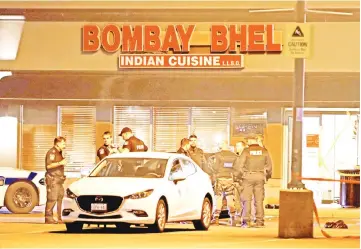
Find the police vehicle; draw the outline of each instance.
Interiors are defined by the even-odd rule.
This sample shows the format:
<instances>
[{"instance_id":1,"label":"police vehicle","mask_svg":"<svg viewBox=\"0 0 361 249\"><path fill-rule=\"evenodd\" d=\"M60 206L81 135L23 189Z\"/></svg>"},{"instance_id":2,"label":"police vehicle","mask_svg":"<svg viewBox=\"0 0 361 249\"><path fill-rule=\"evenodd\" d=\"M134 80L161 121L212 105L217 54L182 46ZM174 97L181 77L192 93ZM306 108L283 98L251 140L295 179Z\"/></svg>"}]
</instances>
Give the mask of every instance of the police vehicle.
<instances>
[{"instance_id":1,"label":"police vehicle","mask_svg":"<svg viewBox=\"0 0 361 249\"><path fill-rule=\"evenodd\" d=\"M11 212L16 214L20 214L29 213L33 210L35 206L43 205L46 203L46 199L45 172L37 172L22 170L6 167L0 167L0 208L5 207Z\"/></svg>"}]
</instances>

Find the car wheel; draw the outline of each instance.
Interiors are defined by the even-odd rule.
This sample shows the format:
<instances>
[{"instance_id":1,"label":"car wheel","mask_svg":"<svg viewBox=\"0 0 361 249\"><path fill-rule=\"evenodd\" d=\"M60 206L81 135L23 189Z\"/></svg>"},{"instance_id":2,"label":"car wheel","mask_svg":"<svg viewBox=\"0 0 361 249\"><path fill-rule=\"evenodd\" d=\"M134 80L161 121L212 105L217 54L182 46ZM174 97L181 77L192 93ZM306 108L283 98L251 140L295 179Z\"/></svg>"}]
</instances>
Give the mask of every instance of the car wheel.
<instances>
[{"instance_id":1,"label":"car wheel","mask_svg":"<svg viewBox=\"0 0 361 249\"><path fill-rule=\"evenodd\" d=\"M117 223L116 226L117 229L121 231L124 231L129 230L131 225L127 223Z\"/></svg>"},{"instance_id":2,"label":"car wheel","mask_svg":"<svg viewBox=\"0 0 361 249\"><path fill-rule=\"evenodd\" d=\"M72 233L77 233L82 232L83 227L83 223L66 223L66 226L67 232Z\"/></svg>"},{"instance_id":3,"label":"car wheel","mask_svg":"<svg viewBox=\"0 0 361 249\"><path fill-rule=\"evenodd\" d=\"M164 231L166 222L167 220L167 208L165 203L164 200L160 199L157 205L156 212L156 217L155 222L154 224L150 226L150 230L154 232L158 232L160 233Z\"/></svg>"},{"instance_id":4,"label":"car wheel","mask_svg":"<svg viewBox=\"0 0 361 249\"><path fill-rule=\"evenodd\" d=\"M5 199L5 205L8 210L13 213L18 214L30 213L38 203L38 198L39 200L38 194L36 190L30 183L24 182L16 182L12 184L11 184L7 190L6 192Z\"/></svg>"},{"instance_id":5,"label":"car wheel","mask_svg":"<svg viewBox=\"0 0 361 249\"><path fill-rule=\"evenodd\" d=\"M210 200L207 198L205 198L203 202L200 220L197 220L193 221L193 224L196 230L208 230L209 227L211 222L212 210L212 206Z\"/></svg>"}]
</instances>

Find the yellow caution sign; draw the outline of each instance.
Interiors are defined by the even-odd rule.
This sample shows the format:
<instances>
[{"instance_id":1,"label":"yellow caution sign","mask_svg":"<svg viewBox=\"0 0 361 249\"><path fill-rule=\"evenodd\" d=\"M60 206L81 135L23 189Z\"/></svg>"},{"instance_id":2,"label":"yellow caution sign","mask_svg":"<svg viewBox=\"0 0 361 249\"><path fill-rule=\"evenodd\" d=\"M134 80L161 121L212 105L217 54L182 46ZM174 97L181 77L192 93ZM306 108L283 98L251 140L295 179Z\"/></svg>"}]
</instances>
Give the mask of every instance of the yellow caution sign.
<instances>
[{"instance_id":1,"label":"yellow caution sign","mask_svg":"<svg viewBox=\"0 0 361 249\"><path fill-rule=\"evenodd\" d=\"M308 58L311 56L312 40L311 25L302 23L294 23L290 24L287 24L284 34L284 44L283 53L288 56L295 58Z\"/></svg>"}]
</instances>

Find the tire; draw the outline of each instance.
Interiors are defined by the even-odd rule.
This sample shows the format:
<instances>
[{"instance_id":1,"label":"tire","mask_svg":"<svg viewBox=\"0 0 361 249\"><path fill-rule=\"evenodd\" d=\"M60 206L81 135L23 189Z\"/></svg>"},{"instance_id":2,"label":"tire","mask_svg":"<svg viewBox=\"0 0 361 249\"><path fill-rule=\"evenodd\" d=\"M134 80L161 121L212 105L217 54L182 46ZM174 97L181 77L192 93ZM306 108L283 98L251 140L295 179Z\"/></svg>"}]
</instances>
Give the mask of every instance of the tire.
<instances>
[{"instance_id":1,"label":"tire","mask_svg":"<svg viewBox=\"0 0 361 249\"><path fill-rule=\"evenodd\" d=\"M211 223L212 211L212 205L209 199L206 197L203 202L202 207L201 215L200 220L197 220L193 221L193 224L196 230L204 230L202 231L208 230Z\"/></svg>"},{"instance_id":2,"label":"tire","mask_svg":"<svg viewBox=\"0 0 361 249\"><path fill-rule=\"evenodd\" d=\"M70 233L78 233L82 232L83 227L83 223L68 223L64 224L66 225L67 232Z\"/></svg>"},{"instance_id":3,"label":"tire","mask_svg":"<svg viewBox=\"0 0 361 249\"><path fill-rule=\"evenodd\" d=\"M167 223L167 214L168 212L167 207L164 200L160 199L158 202L156 210L155 223L153 224L149 227L152 232L155 232L160 233L164 232L166 221Z\"/></svg>"},{"instance_id":4,"label":"tire","mask_svg":"<svg viewBox=\"0 0 361 249\"><path fill-rule=\"evenodd\" d=\"M39 197L37 191L30 183L24 182L15 182L9 186L6 192L5 199L5 205L8 210L13 213L17 214L21 214L30 213L39 202Z\"/></svg>"}]
</instances>

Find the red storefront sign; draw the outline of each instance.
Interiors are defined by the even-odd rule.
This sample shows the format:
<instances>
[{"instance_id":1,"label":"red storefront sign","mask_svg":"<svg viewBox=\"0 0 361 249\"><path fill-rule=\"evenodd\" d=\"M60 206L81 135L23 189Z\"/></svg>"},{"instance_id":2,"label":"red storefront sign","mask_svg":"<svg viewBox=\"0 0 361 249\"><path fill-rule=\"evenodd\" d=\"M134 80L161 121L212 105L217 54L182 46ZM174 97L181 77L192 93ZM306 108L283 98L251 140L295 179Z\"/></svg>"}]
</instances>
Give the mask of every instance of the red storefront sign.
<instances>
[{"instance_id":1,"label":"red storefront sign","mask_svg":"<svg viewBox=\"0 0 361 249\"><path fill-rule=\"evenodd\" d=\"M109 53L121 52L119 59L119 68L190 68L194 67L201 68L243 68L243 54L255 52L282 52L282 44L274 43L274 25L212 25L210 30L211 42L211 54L207 55L190 55L191 38L195 30L196 25L189 25L187 28L182 25L168 25L163 36L160 26L154 25L125 25L119 26L110 24L101 29L98 25L85 25L82 30L82 52L96 52L102 49ZM170 51L174 54L153 54L156 53L166 53ZM233 54L237 52L237 45L241 54ZM136 53L150 53L152 54L141 55ZM228 52L232 54L223 54Z\"/></svg>"}]
</instances>

